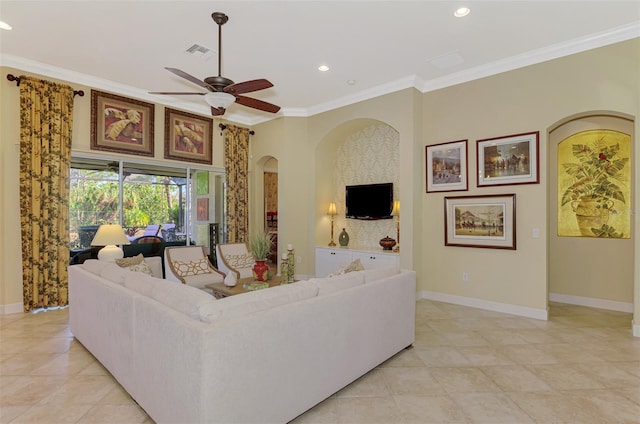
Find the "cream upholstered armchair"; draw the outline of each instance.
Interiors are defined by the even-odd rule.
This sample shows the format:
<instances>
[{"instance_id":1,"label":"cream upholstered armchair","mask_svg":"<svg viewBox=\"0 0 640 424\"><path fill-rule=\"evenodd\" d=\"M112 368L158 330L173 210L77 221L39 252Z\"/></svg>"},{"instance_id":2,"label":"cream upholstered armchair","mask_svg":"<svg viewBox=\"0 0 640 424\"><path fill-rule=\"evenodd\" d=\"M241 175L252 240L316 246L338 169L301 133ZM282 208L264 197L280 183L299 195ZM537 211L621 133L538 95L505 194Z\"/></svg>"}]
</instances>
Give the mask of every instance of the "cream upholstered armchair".
<instances>
[{"instance_id":1,"label":"cream upholstered armchair","mask_svg":"<svg viewBox=\"0 0 640 424\"><path fill-rule=\"evenodd\" d=\"M225 274L212 266L210 262L203 246L176 246L172 247L166 247L164 251L165 279L178 282L201 289L205 289L205 284L215 283L224 281Z\"/></svg>"},{"instance_id":2,"label":"cream upholstered armchair","mask_svg":"<svg viewBox=\"0 0 640 424\"><path fill-rule=\"evenodd\" d=\"M231 272L235 273L238 279L249 278L253 276L253 272L252 269L255 262L253 255L249 252L246 243L228 243L226 244L216 244L217 263L218 267L223 273L227 274Z\"/></svg>"}]
</instances>

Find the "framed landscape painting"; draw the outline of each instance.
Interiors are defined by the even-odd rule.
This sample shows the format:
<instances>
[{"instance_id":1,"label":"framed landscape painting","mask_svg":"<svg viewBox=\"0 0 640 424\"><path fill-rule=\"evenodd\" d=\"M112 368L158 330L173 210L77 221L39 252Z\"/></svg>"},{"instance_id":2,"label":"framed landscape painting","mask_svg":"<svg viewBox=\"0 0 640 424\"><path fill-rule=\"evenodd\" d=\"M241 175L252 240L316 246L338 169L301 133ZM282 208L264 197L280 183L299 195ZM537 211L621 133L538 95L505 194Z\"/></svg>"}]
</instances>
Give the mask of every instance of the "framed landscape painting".
<instances>
[{"instance_id":1,"label":"framed landscape painting","mask_svg":"<svg viewBox=\"0 0 640 424\"><path fill-rule=\"evenodd\" d=\"M445 197L444 201L445 221L445 246L471 247L516 250L516 199L515 194L470 196Z\"/></svg>"},{"instance_id":2,"label":"framed landscape painting","mask_svg":"<svg viewBox=\"0 0 640 424\"><path fill-rule=\"evenodd\" d=\"M468 190L468 183L467 144L467 140L461 140L452 142L426 146L426 192L460 191L464 191Z\"/></svg>"},{"instance_id":3,"label":"framed landscape painting","mask_svg":"<svg viewBox=\"0 0 640 424\"><path fill-rule=\"evenodd\" d=\"M148 103L91 89L91 149L146 156L154 156L154 104Z\"/></svg>"},{"instance_id":4,"label":"framed landscape painting","mask_svg":"<svg viewBox=\"0 0 640 424\"><path fill-rule=\"evenodd\" d=\"M477 187L488 186L524 184L539 184L539 132L532 132L488 139L477 140Z\"/></svg>"},{"instance_id":5,"label":"framed landscape painting","mask_svg":"<svg viewBox=\"0 0 640 424\"><path fill-rule=\"evenodd\" d=\"M208 164L212 164L212 134L213 120L201 116L168 108L165 108L165 159L170 159Z\"/></svg>"}]
</instances>

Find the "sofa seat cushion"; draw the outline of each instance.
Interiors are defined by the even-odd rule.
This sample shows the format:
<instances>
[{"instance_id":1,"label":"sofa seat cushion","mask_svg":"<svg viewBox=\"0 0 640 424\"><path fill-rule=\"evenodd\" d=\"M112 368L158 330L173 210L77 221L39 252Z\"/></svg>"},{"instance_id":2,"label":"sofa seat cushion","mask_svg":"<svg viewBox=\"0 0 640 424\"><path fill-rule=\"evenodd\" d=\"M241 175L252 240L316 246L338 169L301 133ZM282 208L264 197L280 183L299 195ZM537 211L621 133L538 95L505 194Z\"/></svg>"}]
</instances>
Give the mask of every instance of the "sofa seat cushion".
<instances>
[{"instance_id":1,"label":"sofa seat cushion","mask_svg":"<svg viewBox=\"0 0 640 424\"><path fill-rule=\"evenodd\" d=\"M314 297L318 294L318 288L314 286L295 284L283 285L261 290L254 291L224 298L203 306L200 309L200 320L210 323L220 319L233 319L256 313L286 304L300 301Z\"/></svg>"},{"instance_id":2,"label":"sofa seat cushion","mask_svg":"<svg viewBox=\"0 0 640 424\"><path fill-rule=\"evenodd\" d=\"M151 288L151 297L157 301L196 320L200 319L199 311L202 306L210 303L215 302L215 298L211 295L204 291L184 284L165 280L161 280Z\"/></svg>"},{"instance_id":3,"label":"sofa seat cushion","mask_svg":"<svg viewBox=\"0 0 640 424\"><path fill-rule=\"evenodd\" d=\"M223 275L213 272L209 273L182 277L184 280L186 285L197 288L203 290L205 289L205 285L213 283L223 282L224 278Z\"/></svg>"}]
</instances>

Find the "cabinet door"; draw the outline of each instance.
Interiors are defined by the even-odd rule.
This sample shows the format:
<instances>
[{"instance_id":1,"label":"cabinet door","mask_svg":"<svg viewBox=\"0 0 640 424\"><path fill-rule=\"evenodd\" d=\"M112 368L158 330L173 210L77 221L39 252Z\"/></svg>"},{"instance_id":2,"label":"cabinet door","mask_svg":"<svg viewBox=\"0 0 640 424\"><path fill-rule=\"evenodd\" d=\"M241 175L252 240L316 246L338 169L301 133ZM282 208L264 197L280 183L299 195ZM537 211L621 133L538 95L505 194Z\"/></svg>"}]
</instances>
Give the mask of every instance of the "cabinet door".
<instances>
[{"instance_id":1,"label":"cabinet door","mask_svg":"<svg viewBox=\"0 0 640 424\"><path fill-rule=\"evenodd\" d=\"M338 249L316 248L316 264L315 277L325 277L330 274L349 264L351 261L352 254L348 251Z\"/></svg>"},{"instance_id":2,"label":"cabinet door","mask_svg":"<svg viewBox=\"0 0 640 424\"><path fill-rule=\"evenodd\" d=\"M389 267L398 266L399 262L399 257L395 254L381 254L377 253L361 252L355 253L354 251L353 256L353 260L360 259L361 262L365 269L378 268L382 268Z\"/></svg>"}]
</instances>

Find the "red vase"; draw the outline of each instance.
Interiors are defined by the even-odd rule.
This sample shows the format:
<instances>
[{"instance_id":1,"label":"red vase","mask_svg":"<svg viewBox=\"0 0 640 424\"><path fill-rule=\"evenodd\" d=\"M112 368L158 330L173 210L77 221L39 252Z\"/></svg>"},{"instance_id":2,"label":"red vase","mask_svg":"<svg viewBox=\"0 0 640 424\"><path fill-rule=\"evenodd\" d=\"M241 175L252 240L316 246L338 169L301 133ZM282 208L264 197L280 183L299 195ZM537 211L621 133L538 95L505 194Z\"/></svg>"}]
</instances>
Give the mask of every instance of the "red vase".
<instances>
[{"instance_id":1,"label":"red vase","mask_svg":"<svg viewBox=\"0 0 640 424\"><path fill-rule=\"evenodd\" d=\"M269 269L269 267L266 263L265 260L256 260L256 262L252 269L253 271L253 276L256 281L265 282L267 281L267 277Z\"/></svg>"}]
</instances>

